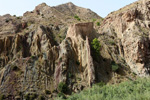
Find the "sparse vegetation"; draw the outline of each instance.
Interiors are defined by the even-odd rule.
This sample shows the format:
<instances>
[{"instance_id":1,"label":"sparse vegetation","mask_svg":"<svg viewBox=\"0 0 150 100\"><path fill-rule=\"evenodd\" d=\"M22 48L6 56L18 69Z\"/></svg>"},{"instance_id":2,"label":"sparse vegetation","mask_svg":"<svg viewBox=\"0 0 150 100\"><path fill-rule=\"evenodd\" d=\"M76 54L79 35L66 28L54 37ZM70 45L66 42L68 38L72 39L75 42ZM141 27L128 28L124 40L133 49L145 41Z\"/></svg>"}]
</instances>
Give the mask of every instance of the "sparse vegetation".
<instances>
[{"instance_id":1,"label":"sparse vegetation","mask_svg":"<svg viewBox=\"0 0 150 100\"><path fill-rule=\"evenodd\" d=\"M79 21L82 19L78 18L80 17L76 15L73 17Z\"/></svg>"},{"instance_id":2,"label":"sparse vegetation","mask_svg":"<svg viewBox=\"0 0 150 100\"><path fill-rule=\"evenodd\" d=\"M68 100L150 100L150 90L149 92L150 88L150 78L141 78L143 79L138 79L134 81L128 81L121 83L118 85L119 84L113 85L105 85L101 86L95 85L91 88L86 90L83 90L82 92L75 94L74 94L67 99ZM61 100L63 99L58 99Z\"/></svg>"},{"instance_id":3,"label":"sparse vegetation","mask_svg":"<svg viewBox=\"0 0 150 100\"><path fill-rule=\"evenodd\" d=\"M95 20L97 19L92 19L93 22L97 21Z\"/></svg>"}]
</instances>

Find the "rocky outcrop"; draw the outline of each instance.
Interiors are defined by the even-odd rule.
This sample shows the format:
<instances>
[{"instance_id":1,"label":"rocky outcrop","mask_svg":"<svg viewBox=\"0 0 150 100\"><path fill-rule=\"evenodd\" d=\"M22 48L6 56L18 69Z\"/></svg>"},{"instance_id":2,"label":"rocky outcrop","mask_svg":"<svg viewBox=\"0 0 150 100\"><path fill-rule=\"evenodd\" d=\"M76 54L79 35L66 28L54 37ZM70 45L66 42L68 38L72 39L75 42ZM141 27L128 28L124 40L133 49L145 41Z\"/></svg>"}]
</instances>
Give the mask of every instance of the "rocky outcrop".
<instances>
[{"instance_id":1,"label":"rocky outcrop","mask_svg":"<svg viewBox=\"0 0 150 100\"><path fill-rule=\"evenodd\" d=\"M46 99L56 96L57 88L61 82L65 83L71 91L77 92L81 90L85 87L91 86L96 80L95 73L94 61L92 57L91 49L90 44L92 39L96 37L90 34L95 34L93 23L82 23L91 21L93 18L100 21L103 19L95 13L88 9L82 8L70 3L65 4L53 7L49 6L43 3L35 7L34 11L28 11L22 16L12 16L8 14L0 17L0 79L0 97L3 93L7 99L24 98L28 96L36 95L38 96L43 95ZM80 21L74 18L76 15L80 17ZM44 91L50 91L50 97ZM69 30L67 29L70 25ZM78 23L80 24L73 24Z\"/></svg>"},{"instance_id":2,"label":"rocky outcrop","mask_svg":"<svg viewBox=\"0 0 150 100\"><path fill-rule=\"evenodd\" d=\"M88 76L84 76L82 77L83 81L85 79L89 79L87 80L90 86L93 82L94 84L95 78L95 71L93 61L93 59L91 55L90 45L89 41L93 39L93 38L97 36L94 35L93 23L81 23L73 25L68 29L68 33L66 37L71 39L72 40L72 44L76 53L78 57L78 61L80 62L80 66L81 68L79 69L86 69L81 71L85 74L82 75L86 75Z\"/></svg>"},{"instance_id":3,"label":"rocky outcrop","mask_svg":"<svg viewBox=\"0 0 150 100\"><path fill-rule=\"evenodd\" d=\"M18 92L21 92L23 96L31 92L31 94L35 93L44 94L44 90L48 90L52 92L58 88L60 82L66 83L70 89L76 92L84 87L88 87L95 83L96 79L95 72L94 61L92 57L90 43L93 38L95 38L96 34L93 28L93 23L81 23L75 24L70 26L68 30L66 38L62 42L62 43L56 46L52 37L51 31L49 31L43 26L38 26L36 30L27 34L21 35L18 34L11 37L2 38L0 44L5 48L1 50L1 58L1 65L2 66L0 73L0 87L1 93L7 93L13 95L19 95Z\"/></svg>"},{"instance_id":4,"label":"rocky outcrop","mask_svg":"<svg viewBox=\"0 0 150 100\"><path fill-rule=\"evenodd\" d=\"M50 7L44 3L37 6L34 10L30 12L26 12L22 17L10 16L11 15L0 16L0 86L0 94L6 94L6 99L23 98L30 96L30 97L43 95L47 99L55 97L59 91L58 88L63 82L68 88L69 93L73 92L77 92L81 90L86 87L91 87L94 83L102 81L106 83L119 83L123 80L126 80L127 78L121 76L129 76L130 79L132 79L132 74L128 66L137 74L140 76L149 76L149 60L150 50L149 27L150 29L149 20L149 4L148 0L136 2L108 15L104 20L100 27L95 25L95 23L103 19L90 10L75 6L74 4L70 3L65 4L54 7ZM98 38L101 48L96 51L91 43L94 38ZM113 72L112 68L112 64L120 67L114 72ZM80 17L80 21L74 18L75 14ZM94 20L97 19L97 21L93 23L88 21ZM95 31L99 28L99 34ZM113 80L116 78L116 81Z\"/></svg>"},{"instance_id":5,"label":"rocky outcrop","mask_svg":"<svg viewBox=\"0 0 150 100\"><path fill-rule=\"evenodd\" d=\"M102 34L108 35L107 37L109 42L112 38L112 40L118 47L118 53L115 53L119 56L120 56L125 59L125 60L130 67L134 72L140 76L145 76L149 75L149 52L150 54L149 47L149 40L150 42L149 35L149 21L150 21L148 17L149 15L149 0L140 0L136 2L125 7L120 9L120 10L113 12L106 17L100 29L99 28L99 33Z\"/></svg>"}]
</instances>

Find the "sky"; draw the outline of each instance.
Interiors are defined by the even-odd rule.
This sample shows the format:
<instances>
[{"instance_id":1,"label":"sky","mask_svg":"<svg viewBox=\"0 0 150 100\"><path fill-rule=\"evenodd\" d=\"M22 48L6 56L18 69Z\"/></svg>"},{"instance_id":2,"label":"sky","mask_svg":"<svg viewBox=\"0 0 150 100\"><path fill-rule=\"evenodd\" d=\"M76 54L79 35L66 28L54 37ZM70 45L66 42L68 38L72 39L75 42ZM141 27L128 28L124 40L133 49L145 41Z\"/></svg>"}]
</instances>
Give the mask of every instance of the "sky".
<instances>
[{"instance_id":1,"label":"sky","mask_svg":"<svg viewBox=\"0 0 150 100\"><path fill-rule=\"evenodd\" d=\"M30 11L34 10L35 6L36 6L44 2L48 5L50 6L54 6L69 2L71 2L78 6L91 9L91 10L95 12L99 15L104 18L105 17L110 13L113 11L115 11L127 5L136 1L137 0L0 0L0 15L8 14L8 13L12 15L22 16L26 11Z\"/></svg>"}]
</instances>

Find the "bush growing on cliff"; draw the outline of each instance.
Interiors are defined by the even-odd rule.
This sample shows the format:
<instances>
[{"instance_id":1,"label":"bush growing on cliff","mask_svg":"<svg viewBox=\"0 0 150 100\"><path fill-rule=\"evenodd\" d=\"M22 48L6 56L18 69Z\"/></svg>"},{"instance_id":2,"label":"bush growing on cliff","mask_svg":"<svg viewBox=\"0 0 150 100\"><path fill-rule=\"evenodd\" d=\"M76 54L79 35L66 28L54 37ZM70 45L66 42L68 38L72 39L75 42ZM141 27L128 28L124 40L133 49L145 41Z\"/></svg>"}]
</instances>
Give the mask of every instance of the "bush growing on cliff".
<instances>
[{"instance_id":1,"label":"bush growing on cliff","mask_svg":"<svg viewBox=\"0 0 150 100\"><path fill-rule=\"evenodd\" d=\"M99 26L100 26L100 22L97 22L96 25Z\"/></svg>"},{"instance_id":2,"label":"bush growing on cliff","mask_svg":"<svg viewBox=\"0 0 150 100\"><path fill-rule=\"evenodd\" d=\"M62 93L66 93L68 89L67 85L63 82L60 82L58 86L58 91Z\"/></svg>"},{"instance_id":3,"label":"bush growing on cliff","mask_svg":"<svg viewBox=\"0 0 150 100\"><path fill-rule=\"evenodd\" d=\"M97 60L100 55L100 50L101 46L99 41L96 37L95 40L94 38L92 42L91 42L93 54L95 60Z\"/></svg>"},{"instance_id":4,"label":"bush growing on cliff","mask_svg":"<svg viewBox=\"0 0 150 100\"><path fill-rule=\"evenodd\" d=\"M99 51L101 46L99 41L96 37L95 39L93 39L92 43L91 41L92 47L98 55L99 53Z\"/></svg>"},{"instance_id":5,"label":"bush growing on cliff","mask_svg":"<svg viewBox=\"0 0 150 100\"><path fill-rule=\"evenodd\" d=\"M79 21L82 19L78 18L80 17L76 15L73 17Z\"/></svg>"}]
</instances>

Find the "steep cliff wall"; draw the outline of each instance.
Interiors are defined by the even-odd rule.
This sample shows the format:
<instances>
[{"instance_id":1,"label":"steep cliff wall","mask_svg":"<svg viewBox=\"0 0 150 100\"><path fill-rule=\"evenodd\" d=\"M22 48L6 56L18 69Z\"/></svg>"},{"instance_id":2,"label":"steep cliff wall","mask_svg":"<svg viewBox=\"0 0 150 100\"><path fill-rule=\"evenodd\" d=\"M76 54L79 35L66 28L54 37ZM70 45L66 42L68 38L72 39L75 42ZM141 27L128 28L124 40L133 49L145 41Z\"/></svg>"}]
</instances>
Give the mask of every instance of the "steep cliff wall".
<instances>
[{"instance_id":1,"label":"steep cliff wall","mask_svg":"<svg viewBox=\"0 0 150 100\"><path fill-rule=\"evenodd\" d=\"M120 10L113 12L106 17L99 30L99 33L103 36L101 36L105 42L104 38L105 38L107 42L105 43L114 44L117 46L116 51L117 49L117 53L116 54L122 57L127 63L134 72L140 76L149 76L149 56L150 52L149 47L150 46L149 31L150 26L149 24L150 20L149 15L149 4L150 6L149 0L140 0L136 2L125 7L120 9Z\"/></svg>"},{"instance_id":2,"label":"steep cliff wall","mask_svg":"<svg viewBox=\"0 0 150 100\"><path fill-rule=\"evenodd\" d=\"M59 83L64 82L72 91L76 92L83 89L84 87L88 87L92 85L96 81L96 77L94 63L91 52L91 48L90 44L92 40L96 37L96 34L93 27L93 23L81 23L75 24L70 26L68 30L66 38L62 42L62 43L56 46L52 37L52 34L43 26L38 26L35 31L28 34L23 34L25 35L18 34L11 36L6 36L2 38L0 43L3 48L1 51L1 60L0 83L0 89L1 93L15 95L20 95L17 93L21 92L23 96L29 93L34 94L32 93L44 94L44 90L48 90L52 92L57 89Z\"/></svg>"}]
</instances>

